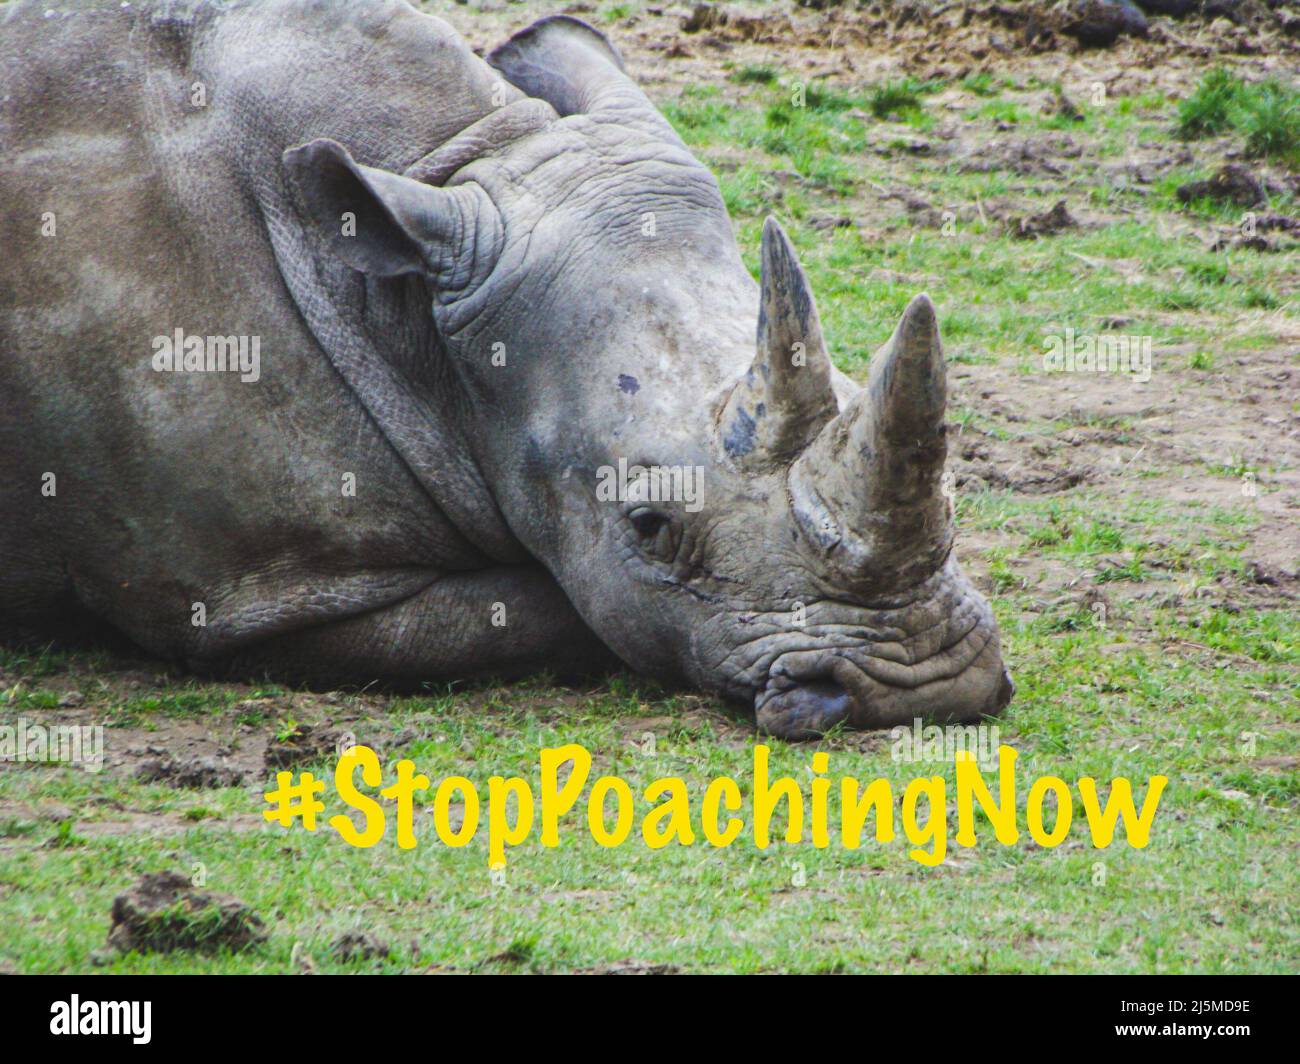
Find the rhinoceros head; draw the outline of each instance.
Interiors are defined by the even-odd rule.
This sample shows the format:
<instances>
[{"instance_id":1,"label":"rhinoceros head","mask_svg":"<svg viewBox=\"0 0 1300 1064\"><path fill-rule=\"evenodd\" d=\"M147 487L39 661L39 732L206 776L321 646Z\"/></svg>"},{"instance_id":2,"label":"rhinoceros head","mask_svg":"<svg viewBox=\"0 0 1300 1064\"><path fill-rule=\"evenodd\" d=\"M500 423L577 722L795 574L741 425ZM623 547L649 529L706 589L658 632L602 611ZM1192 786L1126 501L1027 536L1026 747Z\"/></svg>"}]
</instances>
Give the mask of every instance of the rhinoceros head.
<instances>
[{"instance_id":1,"label":"rhinoceros head","mask_svg":"<svg viewBox=\"0 0 1300 1064\"><path fill-rule=\"evenodd\" d=\"M357 269L386 276L419 272L433 289L435 321L478 429L470 435L476 461L513 533L555 576L586 621L607 645L638 671L690 682L754 706L759 725L775 735L806 738L837 725L883 728L920 716L951 722L998 712L1012 696L993 615L953 558L953 511L941 481L945 460L945 371L934 309L925 295L913 299L860 389L832 368L809 283L785 234L772 218L764 225L760 285L744 269L717 184L628 77L604 36L573 19L544 19L488 57L520 96L401 177L358 166L336 145L307 146L290 159L327 222L352 202L372 237L336 247Z\"/></svg>"}]
</instances>

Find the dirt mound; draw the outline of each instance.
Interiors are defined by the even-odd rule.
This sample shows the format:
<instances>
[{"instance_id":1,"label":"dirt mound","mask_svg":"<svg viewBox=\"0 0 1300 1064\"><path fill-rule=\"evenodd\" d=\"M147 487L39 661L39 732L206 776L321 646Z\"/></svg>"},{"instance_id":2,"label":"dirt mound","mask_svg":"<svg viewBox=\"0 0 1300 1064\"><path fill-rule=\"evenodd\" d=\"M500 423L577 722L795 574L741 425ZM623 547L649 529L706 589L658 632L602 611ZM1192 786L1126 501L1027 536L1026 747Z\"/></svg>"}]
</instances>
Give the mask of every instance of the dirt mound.
<instances>
[{"instance_id":1,"label":"dirt mound","mask_svg":"<svg viewBox=\"0 0 1300 1064\"><path fill-rule=\"evenodd\" d=\"M350 931L342 934L336 939L331 948L332 956L344 963L360 960L380 959L388 957L392 952L388 943L369 932L361 931Z\"/></svg>"},{"instance_id":2,"label":"dirt mound","mask_svg":"<svg viewBox=\"0 0 1300 1064\"><path fill-rule=\"evenodd\" d=\"M268 743L264 757L266 768L276 770L290 769L327 758L335 754L342 733L322 724L313 725L299 724L288 734L274 736Z\"/></svg>"},{"instance_id":3,"label":"dirt mound","mask_svg":"<svg viewBox=\"0 0 1300 1064\"><path fill-rule=\"evenodd\" d=\"M263 922L248 906L234 897L196 890L187 876L172 872L145 874L136 885L115 898L112 908L112 924L108 937L108 948L120 952L167 952L179 950L214 952L226 949L237 951L263 941L266 935Z\"/></svg>"},{"instance_id":4,"label":"dirt mound","mask_svg":"<svg viewBox=\"0 0 1300 1064\"><path fill-rule=\"evenodd\" d=\"M1083 153L1080 146L1069 134L1058 133L1035 137L996 138L983 144L971 144L957 167L963 173L989 173L1001 170L1009 170L1024 176L1044 176L1059 178L1067 176L1072 168L1068 160L1079 159Z\"/></svg>"},{"instance_id":5,"label":"dirt mound","mask_svg":"<svg viewBox=\"0 0 1300 1064\"><path fill-rule=\"evenodd\" d=\"M1140 9L1125 0L1076 0L1063 8L1053 8L1041 14L1054 22L1057 30L1078 40L1081 45L1092 47L1107 47L1122 35L1145 37L1149 31L1149 23Z\"/></svg>"},{"instance_id":6,"label":"dirt mound","mask_svg":"<svg viewBox=\"0 0 1300 1064\"><path fill-rule=\"evenodd\" d=\"M1243 207L1262 205L1268 201L1261 183L1246 166L1235 163L1230 163L1223 166L1209 179L1191 182L1178 187L1176 193L1181 202L1186 203L1203 198L1227 200Z\"/></svg>"},{"instance_id":7,"label":"dirt mound","mask_svg":"<svg viewBox=\"0 0 1300 1064\"><path fill-rule=\"evenodd\" d=\"M778 43L786 39L795 29L790 17L780 13L758 14L738 11L710 3L697 3L681 25L682 32L691 34L706 30L723 31L731 38L758 43Z\"/></svg>"},{"instance_id":8,"label":"dirt mound","mask_svg":"<svg viewBox=\"0 0 1300 1064\"><path fill-rule=\"evenodd\" d=\"M245 774L240 769L212 758L200 757L180 758L174 757L163 748L153 748L158 755L142 761L136 769L136 779L145 783L160 783L179 789L213 789L238 786L244 782Z\"/></svg>"},{"instance_id":9,"label":"dirt mound","mask_svg":"<svg viewBox=\"0 0 1300 1064\"><path fill-rule=\"evenodd\" d=\"M1016 219L1011 227L1011 234L1018 239L1035 239L1078 227L1078 222L1070 213L1064 200L1060 200L1049 210Z\"/></svg>"},{"instance_id":10,"label":"dirt mound","mask_svg":"<svg viewBox=\"0 0 1300 1064\"><path fill-rule=\"evenodd\" d=\"M801 0L795 16L779 11L756 13L720 3L700 2L679 23L680 32L705 45L724 50L734 44L759 43L821 48L853 45L902 55L906 69L927 72L927 76L957 77L1001 55L1069 50L1082 53L1122 44L1133 51L1135 60L1156 61L1172 55L1196 56L1274 54L1297 51L1300 17L1280 6L1275 9L1256 0L1209 0L1193 6L1174 0L1135 3L1130 0L1029 0L1023 3L925 4L912 0L857 2L853 0ZM680 41L666 47L680 55L690 55Z\"/></svg>"}]
</instances>

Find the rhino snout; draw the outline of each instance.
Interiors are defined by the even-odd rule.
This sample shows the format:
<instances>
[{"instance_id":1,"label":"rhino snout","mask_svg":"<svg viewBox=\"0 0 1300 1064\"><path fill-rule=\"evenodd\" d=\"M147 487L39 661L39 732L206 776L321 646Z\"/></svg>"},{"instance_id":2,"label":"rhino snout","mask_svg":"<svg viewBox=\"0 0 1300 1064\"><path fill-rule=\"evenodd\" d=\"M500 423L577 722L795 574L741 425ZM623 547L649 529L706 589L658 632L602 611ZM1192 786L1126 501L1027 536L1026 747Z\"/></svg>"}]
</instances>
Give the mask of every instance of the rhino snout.
<instances>
[{"instance_id":1,"label":"rhino snout","mask_svg":"<svg viewBox=\"0 0 1300 1064\"><path fill-rule=\"evenodd\" d=\"M908 691L881 684L847 658L836 654L828 657L806 652L785 655L773 664L766 685L755 698L755 718L760 731L790 741L820 737L840 723L853 728L882 728L911 723L915 717L945 722L974 721L1000 713L1013 698L1016 688L1007 670L996 660L996 672L986 668L983 662L976 662L958 685L946 684L925 685Z\"/></svg>"}]
</instances>

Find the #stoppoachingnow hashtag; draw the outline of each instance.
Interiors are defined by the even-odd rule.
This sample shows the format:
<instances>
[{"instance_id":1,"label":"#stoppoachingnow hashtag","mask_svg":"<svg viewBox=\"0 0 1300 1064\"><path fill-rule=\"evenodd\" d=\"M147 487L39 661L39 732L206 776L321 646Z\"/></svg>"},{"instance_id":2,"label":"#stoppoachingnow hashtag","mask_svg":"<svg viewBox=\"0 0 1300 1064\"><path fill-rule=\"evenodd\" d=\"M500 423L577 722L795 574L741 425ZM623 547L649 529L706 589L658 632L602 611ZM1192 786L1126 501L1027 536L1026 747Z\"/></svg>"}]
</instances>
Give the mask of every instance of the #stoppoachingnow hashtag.
<instances>
[{"instance_id":1,"label":"#stoppoachingnow hashtag","mask_svg":"<svg viewBox=\"0 0 1300 1064\"><path fill-rule=\"evenodd\" d=\"M896 801L891 781L841 778L837 826L832 824L828 753L814 752L810 795L790 776L771 779L767 745L754 746L749 815L754 846L762 851L770 846L772 820L779 807L786 808L784 839L789 845L807 841L819 849L830 845L834 826L844 849L859 849L867 822L874 821L876 842L894 841ZM494 776L488 780L486 819L489 868L503 866L507 848L525 843L538 820L542 846L558 847L560 819L577 805L591 775L592 754L578 744L540 749L540 795L523 778ZM355 777L395 804L395 840L401 849L415 848L415 802L431 785L408 759L395 764L396 781L384 788L382 765L374 750L358 744L341 755L333 777L338 798L364 817L360 827L343 812L326 821L348 844L366 849L385 837L387 818L381 802L358 789ZM649 849L696 843L695 824L708 844L721 848L733 844L747 825L737 814L744 804L739 782L722 775L709 782L697 806L684 779L668 776L649 783L641 795L653 808L641 818L640 835ZM1014 748L999 746L998 797L991 792L974 757L956 756L956 843L968 848L977 845L975 805L981 808L998 844L1013 846L1021 836ZM1152 776L1139 808L1129 779L1113 778L1103 804L1096 780L1082 776L1076 783L1093 846L1108 848L1122 819L1125 841L1134 848L1146 847L1167 776ZM948 784L941 775L913 779L907 786L899 812L912 859L930 867L943 863L948 846ZM634 826L636 799L628 780L608 775L594 780L587 794L586 817L589 834L601 846L614 848L627 840ZM477 835L482 804L476 784L464 776L448 776L436 787L430 812L438 839L448 847L467 847ZM1038 846L1059 846L1069 834L1074 805L1067 783L1049 775L1033 782L1024 811L1027 830ZM299 820L307 831L316 831L316 815L324 813L326 781L285 771L276 774L276 788L265 793L265 819L287 828ZM1056 796L1055 823L1048 830L1043 799L1050 792ZM459 824L453 822L453 802L463 809Z\"/></svg>"}]
</instances>

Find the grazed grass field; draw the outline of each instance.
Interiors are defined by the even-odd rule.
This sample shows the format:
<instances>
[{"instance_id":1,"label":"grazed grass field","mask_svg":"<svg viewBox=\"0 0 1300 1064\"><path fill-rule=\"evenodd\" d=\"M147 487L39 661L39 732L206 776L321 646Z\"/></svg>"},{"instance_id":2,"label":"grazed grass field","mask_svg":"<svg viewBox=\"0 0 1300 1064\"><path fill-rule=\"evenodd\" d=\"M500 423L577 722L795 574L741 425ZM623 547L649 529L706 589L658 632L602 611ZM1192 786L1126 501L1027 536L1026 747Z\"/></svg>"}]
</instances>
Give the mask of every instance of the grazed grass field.
<instances>
[{"instance_id":1,"label":"grazed grass field","mask_svg":"<svg viewBox=\"0 0 1300 1064\"><path fill-rule=\"evenodd\" d=\"M1177 186L1209 175L1258 131L1244 118L1180 140L1180 107L1218 62L1253 85L1270 73L1295 92L1294 52L1270 71L1238 57L1189 55L1129 41L1111 52L970 56L955 44L927 66L886 36L818 50L799 43L829 17L797 12L792 36L766 41L726 29L684 35L679 10L626 2L580 12L610 32L653 97L720 180L751 268L766 213L785 222L810 272L838 365L858 376L912 294L927 289L939 306L951 370L950 454L964 563L994 602L1019 692L999 726L1024 778L1130 777L1141 799L1149 775L1169 776L1149 849L1093 849L1080 816L1060 848L995 845L983 820L978 848L955 847L935 870L908 859L906 840L844 849L753 845L599 849L574 817L558 850L525 843L494 880L482 841L457 851L438 845L426 820L416 850L350 848L328 829L313 834L263 824L264 747L302 722L325 722L430 776L535 776L538 747L581 742L604 771L643 785L666 774L684 777L696 797L717 774L747 779L755 735L745 721L702 697L661 691L624 675L581 691L545 682L432 690L418 697L201 683L152 663L101 654L6 652L0 658L0 721L105 723L108 767L98 775L59 765L0 765L0 968L82 972L104 941L112 898L149 870L201 871L208 889L238 895L268 921L269 941L241 955L133 954L105 959L103 971L611 970L630 960L689 971L1294 971L1300 968L1298 782L1300 426L1296 246L1283 232L1268 252L1234 242L1244 207L1178 199ZM895 762L888 734L773 746L773 769L807 781L813 753L828 751L831 775L904 782L953 767ZM1043 372L1044 339L1064 331L1153 337L1152 377ZM244 786L190 791L134 778L151 747L181 755L220 753L248 773ZM535 3L493 11L428 3L480 45L553 8ZM1267 214L1300 214L1286 151L1239 157L1266 180ZM393 946L388 960L337 962L329 944L359 927ZM1063 200L1078 225L1034 240L1015 236L1020 221ZM755 16L787 8L737 5Z\"/></svg>"}]
</instances>

